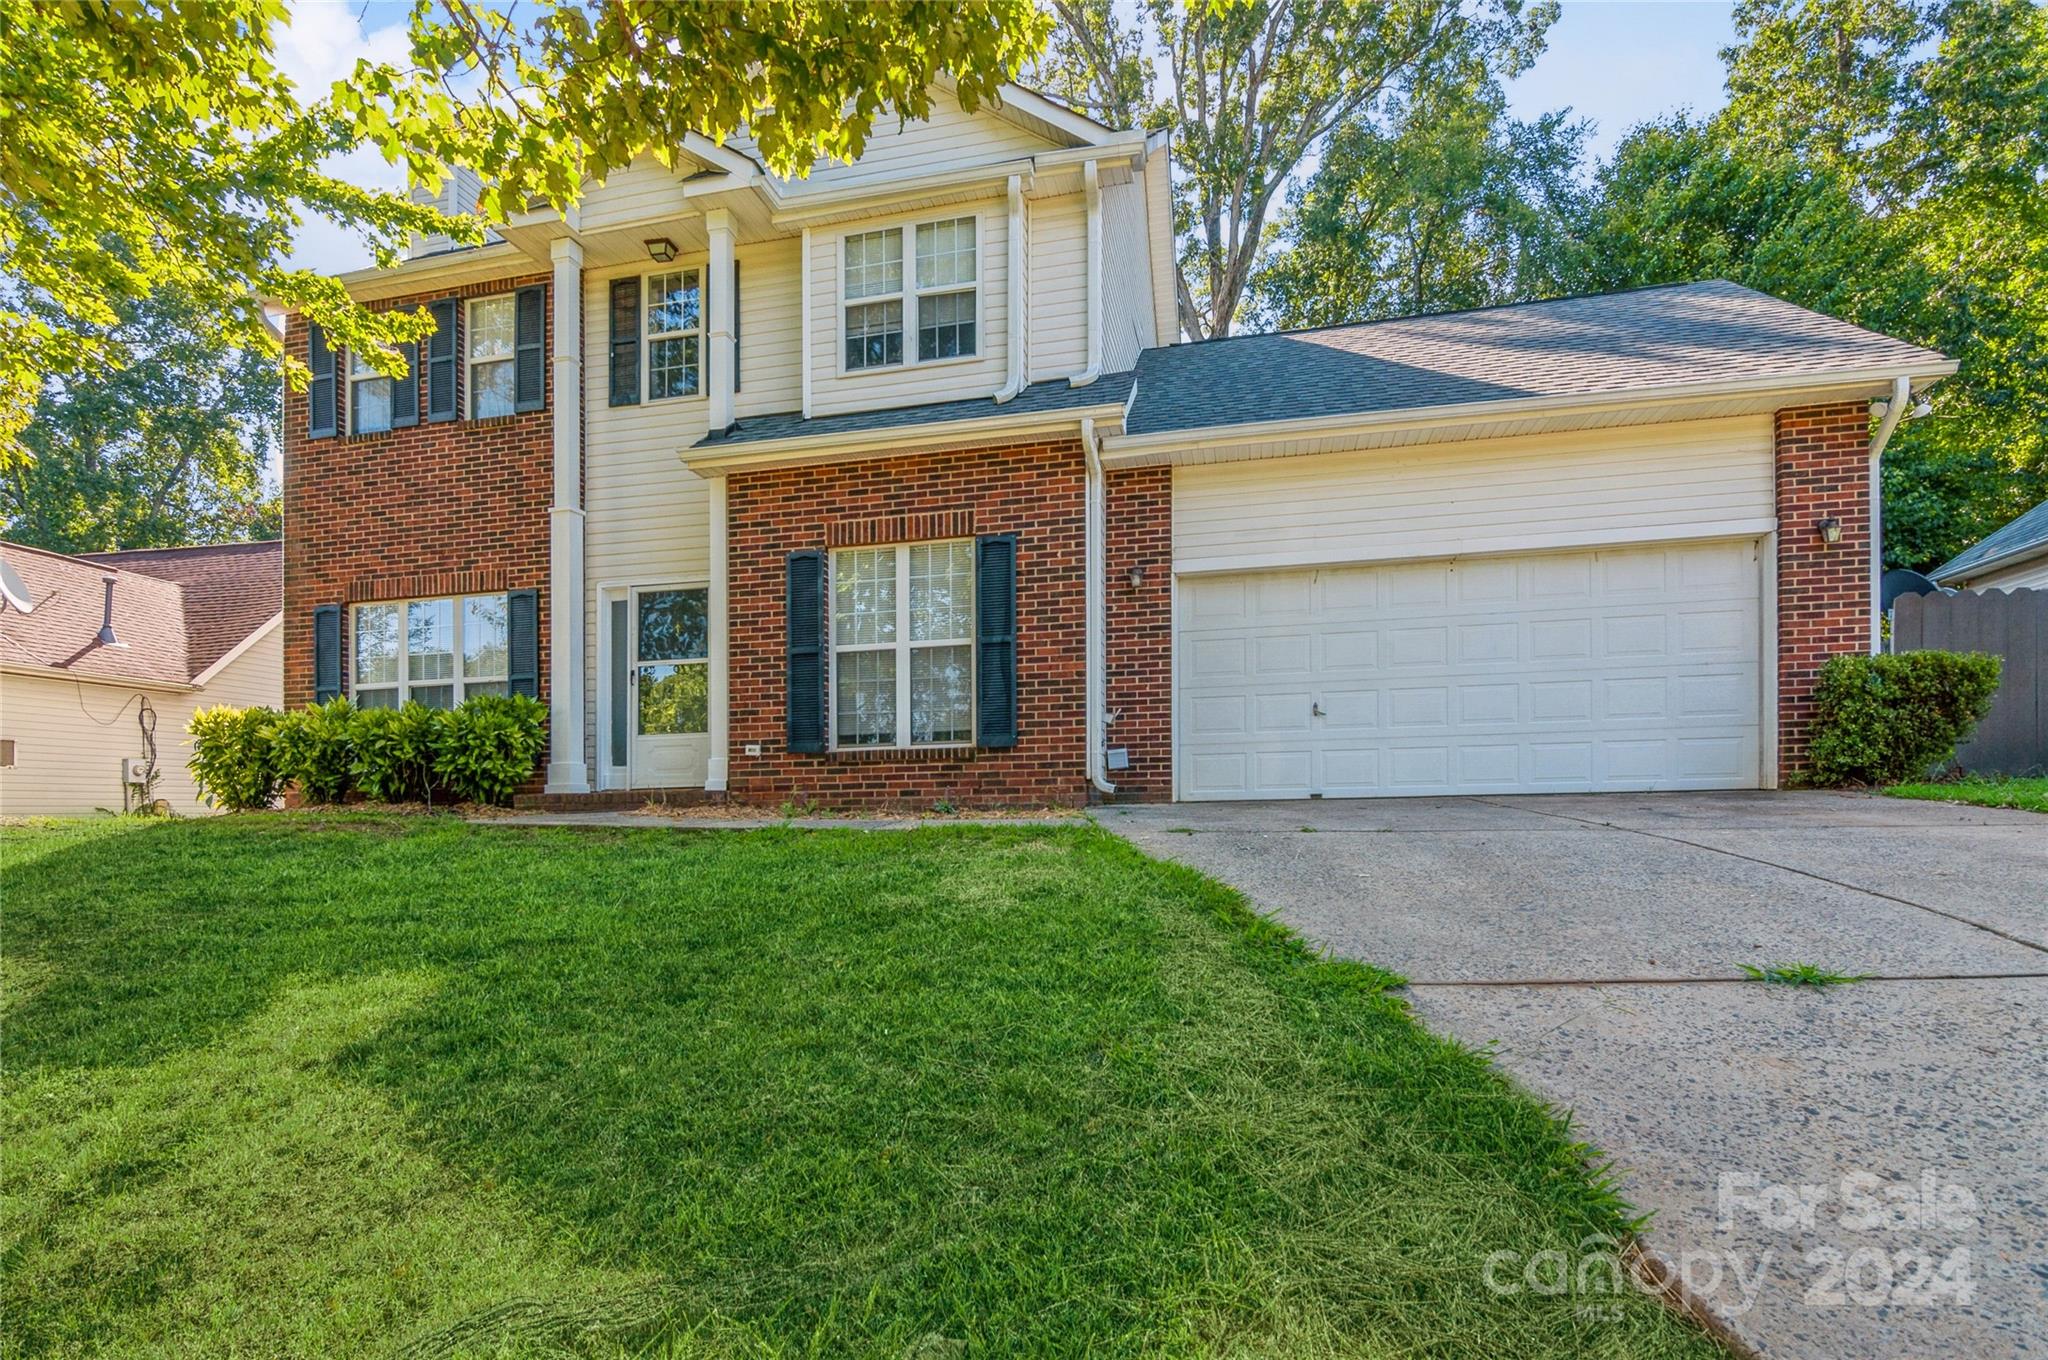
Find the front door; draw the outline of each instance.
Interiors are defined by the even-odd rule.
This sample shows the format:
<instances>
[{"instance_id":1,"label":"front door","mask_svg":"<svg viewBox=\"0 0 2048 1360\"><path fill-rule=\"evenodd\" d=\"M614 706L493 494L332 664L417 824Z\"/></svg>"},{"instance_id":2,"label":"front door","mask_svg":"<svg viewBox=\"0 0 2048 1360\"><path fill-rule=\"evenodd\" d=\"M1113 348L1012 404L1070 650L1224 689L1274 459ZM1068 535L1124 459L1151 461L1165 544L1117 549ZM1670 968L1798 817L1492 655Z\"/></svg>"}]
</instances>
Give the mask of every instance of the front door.
<instances>
[{"instance_id":1,"label":"front door","mask_svg":"<svg viewBox=\"0 0 2048 1360\"><path fill-rule=\"evenodd\" d=\"M634 788L700 787L705 783L708 760L707 588L701 587L640 587L631 592L627 705L631 731L630 780Z\"/></svg>"}]
</instances>

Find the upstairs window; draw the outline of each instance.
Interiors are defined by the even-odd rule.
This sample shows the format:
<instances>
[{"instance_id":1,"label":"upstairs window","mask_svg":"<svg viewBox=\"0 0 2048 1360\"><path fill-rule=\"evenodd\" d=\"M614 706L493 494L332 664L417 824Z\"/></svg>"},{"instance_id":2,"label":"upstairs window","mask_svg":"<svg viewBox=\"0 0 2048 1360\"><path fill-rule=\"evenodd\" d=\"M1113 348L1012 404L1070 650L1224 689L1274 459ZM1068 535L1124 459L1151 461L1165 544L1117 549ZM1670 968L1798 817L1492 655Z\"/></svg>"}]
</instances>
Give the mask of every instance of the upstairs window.
<instances>
[{"instance_id":1,"label":"upstairs window","mask_svg":"<svg viewBox=\"0 0 2048 1360\"><path fill-rule=\"evenodd\" d=\"M379 373L363 357L359 350L352 349L348 351L349 371L349 434L365 434L387 431L393 428L393 381Z\"/></svg>"},{"instance_id":2,"label":"upstairs window","mask_svg":"<svg viewBox=\"0 0 2048 1360\"><path fill-rule=\"evenodd\" d=\"M506 295L471 301L468 312L467 341L468 386L471 418L482 419L513 415L516 408L515 358L517 331L514 296Z\"/></svg>"},{"instance_id":3,"label":"upstairs window","mask_svg":"<svg viewBox=\"0 0 2048 1360\"><path fill-rule=\"evenodd\" d=\"M844 244L845 336L845 366L849 371L900 364L903 360L904 281L902 229L894 228L846 237Z\"/></svg>"},{"instance_id":4,"label":"upstairs window","mask_svg":"<svg viewBox=\"0 0 2048 1360\"><path fill-rule=\"evenodd\" d=\"M702 357L702 276L698 267L649 274L646 283L645 330L648 360L648 399L697 396L700 392Z\"/></svg>"},{"instance_id":5,"label":"upstairs window","mask_svg":"<svg viewBox=\"0 0 2048 1360\"><path fill-rule=\"evenodd\" d=\"M842 281L844 369L849 372L970 357L978 353L978 220L968 216L855 234L844 237ZM915 332L915 348L906 354L906 332Z\"/></svg>"},{"instance_id":6,"label":"upstairs window","mask_svg":"<svg viewBox=\"0 0 2048 1360\"><path fill-rule=\"evenodd\" d=\"M921 363L976 354L977 271L976 220L970 216L920 225L916 229L916 276L918 327L918 358Z\"/></svg>"}]
</instances>

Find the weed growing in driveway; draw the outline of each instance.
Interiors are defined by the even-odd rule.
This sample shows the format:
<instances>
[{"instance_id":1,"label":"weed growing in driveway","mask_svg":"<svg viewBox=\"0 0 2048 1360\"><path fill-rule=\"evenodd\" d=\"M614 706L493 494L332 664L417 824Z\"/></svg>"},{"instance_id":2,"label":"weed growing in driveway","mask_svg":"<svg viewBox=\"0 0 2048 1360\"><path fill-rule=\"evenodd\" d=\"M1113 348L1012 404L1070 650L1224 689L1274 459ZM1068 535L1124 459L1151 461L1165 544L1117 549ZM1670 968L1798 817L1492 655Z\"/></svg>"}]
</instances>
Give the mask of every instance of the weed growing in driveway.
<instances>
[{"instance_id":1,"label":"weed growing in driveway","mask_svg":"<svg viewBox=\"0 0 2048 1360\"><path fill-rule=\"evenodd\" d=\"M1776 963L1760 966L1744 963L1738 965L1750 980L1768 983L1801 986L1825 987L1848 984L1867 980L1870 975L1846 974L1809 963Z\"/></svg>"}]
</instances>

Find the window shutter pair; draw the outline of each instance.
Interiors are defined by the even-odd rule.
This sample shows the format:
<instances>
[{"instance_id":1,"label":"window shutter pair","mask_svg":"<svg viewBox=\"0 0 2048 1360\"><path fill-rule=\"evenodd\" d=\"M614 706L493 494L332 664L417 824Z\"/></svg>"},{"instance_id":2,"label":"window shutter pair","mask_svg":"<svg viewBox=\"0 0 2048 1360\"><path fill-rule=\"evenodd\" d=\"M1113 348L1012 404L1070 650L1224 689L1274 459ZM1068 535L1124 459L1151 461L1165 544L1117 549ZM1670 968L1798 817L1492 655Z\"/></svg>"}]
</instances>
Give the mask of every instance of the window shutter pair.
<instances>
[{"instance_id":1,"label":"window shutter pair","mask_svg":"<svg viewBox=\"0 0 2048 1360\"><path fill-rule=\"evenodd\" d=\"M988 749L1011 748L1017 744L1016 645L1016 535L984 535L976 540L976 745ZM786 750L799 753L823 753L826 749L826 553L802 549L786 557Z\"/></svg>"},{"instance_id":2,"label":"window shutter pair","mask_svg":"<svg viewBox=\"0 0 2048 1360\"><path fill-rule=\"evenodd\" d=\"M309 322L308 339L308 365L312 375L308 389L308 438L334 437L339 431L338 412L339 385L335 350L329 345L323 326L316 322Z\"/></svg>"},{"instance_id":3,"label":"window shutter pair","mask_svg":"<svg viewBox=\"0 0 2048 1360\"><path fill-rule=\"evenodd\" d=\"M313 656L314 702L324 703L340 696L342 692L342 667L341 606L336 604L317 606L313 613Z\"/></svg>"},{"instance_id":4,"label":"window shutter pair","mask_svg":"<svg viewBox=\"0 0 2048 1360\"><path fill-rule=\"evenodd\" d=\"M538 698L538 591L534 589L508 591L507 609L508 693Z\"/></svg>"},{"instance_id":5,"label":"window shutter pair","mask_svg":"<svg viewBox=\"0 0 2048 1360\"><path fill-rule=\"evenodd\" d=\"M638 276L613 280L610 290L609 321L610 364L608 404L613 407L639 405L641 388L640 367L640 328L641 282Z\"/></svg>"},{"instance_id":6,"label":"window shutter pair","mask_svg":"<svg viewBox=\"0 0 2048 1360\"><path fill-rule=\"evenodd\" d=\"M533 286L519 291L515 296L514 408L518 413L544 409L546 402L546 362L545 358L546 308L545 287Z\"/></svg>"}]
</instances>

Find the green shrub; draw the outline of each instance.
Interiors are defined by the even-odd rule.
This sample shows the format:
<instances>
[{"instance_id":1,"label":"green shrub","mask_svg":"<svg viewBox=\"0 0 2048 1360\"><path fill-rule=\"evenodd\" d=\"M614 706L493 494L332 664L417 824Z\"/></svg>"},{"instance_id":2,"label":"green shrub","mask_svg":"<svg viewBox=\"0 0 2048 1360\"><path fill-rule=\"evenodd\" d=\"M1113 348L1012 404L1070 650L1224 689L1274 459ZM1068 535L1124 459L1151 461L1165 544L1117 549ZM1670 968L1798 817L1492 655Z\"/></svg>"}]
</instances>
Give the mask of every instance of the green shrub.
<instances>
[{"instance_id":1,"label":"green shrub","mask_svg":"<svg viewBox=\"0 0 2048 1360\"><path fill-rule=\"evenodd\" d=\"M281 784L272 746L273 727L281 715L275 710L263 707L240 709L224 705L196 711L188 724L192 754L187 764L202 794L213 807L239 811L267 808L275 801Z\"/></svg>"},{"instance_id":2,"label":"green shrub","mask_svg":"<svg viewBox=\"0 0 2048 1360\"><path fill-rule=\"evenodd\" d=\"M482 803L508 804L515 789L531 775L545 745L545 707L532 697L518 696L476 696L448 713L440 724L434 769L437 780L461 800Z\"/></svg>"},{"instance_id":3,"label":"green shrub","mask_svg":"<svg viewBox=\"0 0 2048 1360\"><path fill-rule=\"evenodd\" d=\"M298 786L302 798L308 803L336 803L342 801L354 785L351 771L354 755L353 730L356 711L348 698L339 698L284 714L275 724L273 742L276 768L281 778Z\"/></svg>"},{"instance_id":4,"label":"green shrub","mask_svg":"<svg viewBox=\"0 0 2048 1360\"><path fill-rule=\"evenodd\" d=\"M430 801L435 759L446 714L410 700L399 709L375 708L357 710L353 722L353 760L351 768L356 786L366 799L383 802Z\"/></svg>"},{"instance_id":5,"label":"green shrub","mask_svg":"<svg viewBox=\"0 0 2048 1360\"><path fill-rule=\"evenodd\" d=\"M1957 746L1986 714L1998 686L2002 665L2000 657L1985 654L1920 651L1876 656L1852 655L1832 657L1821 669L1815 694L1815 714L1809 732L1810 782L1821 784L1890 784L1916 779L1952 759Z\"/></svg>"}]
</instances>

